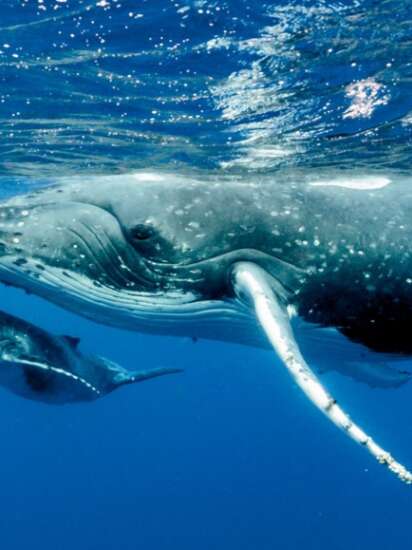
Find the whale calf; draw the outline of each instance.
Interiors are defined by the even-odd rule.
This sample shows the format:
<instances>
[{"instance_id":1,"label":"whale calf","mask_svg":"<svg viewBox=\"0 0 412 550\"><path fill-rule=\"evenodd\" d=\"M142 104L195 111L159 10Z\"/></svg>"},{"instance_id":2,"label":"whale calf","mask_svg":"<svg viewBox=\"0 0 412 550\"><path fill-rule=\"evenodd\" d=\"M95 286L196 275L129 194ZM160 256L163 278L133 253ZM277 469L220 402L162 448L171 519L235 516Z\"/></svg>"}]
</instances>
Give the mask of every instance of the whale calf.
<instances>
[{"instance_id":1,"label":"whale calf","mask_svg":"<svg viewBox=\"0 0 412 550\"><path fill-rule=\"evenodd\" d=\"M105 358L93 355L85 355L78 350L78 338L67 336L56 336L24 320L0 311L0 385L25 398L51 404L61 404L95 400L126 384L135 383L159 376L179 372L181 369L167 368L160 368L144 371L129 371Z\"/></svg>"},{"instance_id":2,"label":"whale calf","mask_svg":"<svg viewBox=\"0 0 412 550\"><path fill-rule=\"evenodd\" d=\"M274 180L249 181L213 176L139 172L128 175L62 180L57 185L5 201L0 206L0 282L25 289L70 310L103 323L135 330L224 340L257 346L271 346L303 392L330 420L407 483L412 483L412 475L353 421L321 384L309 352L323 340L346 342L353 356L341 361L330 356L334 368L382 386L398 386L411 378L404 366L412 351L409 329L412 318L412 187L408 179L398 174L358 176L331 174L322 177L296 174Z\"/></svg>"}]
</instances>

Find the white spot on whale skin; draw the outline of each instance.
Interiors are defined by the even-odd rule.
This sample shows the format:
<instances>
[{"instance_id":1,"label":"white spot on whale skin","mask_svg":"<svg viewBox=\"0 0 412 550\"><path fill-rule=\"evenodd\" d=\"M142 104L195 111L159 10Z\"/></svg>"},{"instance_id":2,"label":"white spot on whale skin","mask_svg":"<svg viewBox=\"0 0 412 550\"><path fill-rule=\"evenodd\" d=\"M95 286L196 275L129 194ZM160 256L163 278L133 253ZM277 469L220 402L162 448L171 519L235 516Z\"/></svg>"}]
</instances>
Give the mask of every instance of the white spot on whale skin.
<instances>
[{"instance_id":1,"label":"white spot on whale skin","mask_svg":"<svg viewBox=\"0 0 412 550\"><path fill-rule=\"evenodd\" d=\"M192 228L198 229L199 227L200 229L200 224L198 222L192 221L187 224Z\"/></svg>"},{"instance_id":2,"label":"white spot on whale skin","mask_svg":"<svg viewBox=\"0 0 412 550\"><path fill-rule=\"evenodd\" d=\"M333 179L314 181L309 182L309 186L320 187L339 187L357 190L372 190L384 188L392 182L388 177L382 176L365 176L363 177L339 178Z\"/></svg>"},{"instance_id":3,"label":"white spot on whale skin","mask_svg":"<svg viewBox=\"0 0 412 550\"><path fill-rule=\"evenodd\" d=\"M156 173L148 172L138 172L132 174L135 179L139 181L164 181L165 178L161 175Z\"/></svg>"}]
</instances>

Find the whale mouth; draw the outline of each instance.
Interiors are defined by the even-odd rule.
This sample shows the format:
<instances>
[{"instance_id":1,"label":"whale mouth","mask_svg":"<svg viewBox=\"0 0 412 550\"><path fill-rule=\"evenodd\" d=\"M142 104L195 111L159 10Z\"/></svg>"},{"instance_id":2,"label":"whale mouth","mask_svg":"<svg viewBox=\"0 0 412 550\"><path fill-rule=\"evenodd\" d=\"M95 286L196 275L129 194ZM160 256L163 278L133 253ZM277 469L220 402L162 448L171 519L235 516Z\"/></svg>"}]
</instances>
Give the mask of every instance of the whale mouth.
<instances>
[{"instance_id":1,"label":"whale mouth","mask_svg":"<svg viewBox=\"0 0 412 550\"><path fill-rule=\"evenodd\" d=\"M25 207L5 205L0 210L0 282L25 290L61 306L89 317L95 316L110 324L116 323L112 318L118 316L145 317L175 314L180 310L190 309L202 299L200 293L194 289L201 281L200 271L196 268L196 273L190 273L190 267L184 276L176 271L173 265L165 266L146 258L135 250L128 241L118 219L112 213L101 207L81 202L67 201L61 203L33 204Z\"/></svg>"},{"instance_id":2,"label":"whale mouth","mask_svg":"<svg viewBox=\"0 0 412 550\"><path fill-rule=\"evenodd\" d=\"M103 286L113 289L129 289L144 294L156 291L159 287L159 275L149 268L144 258L128 245L117 220L112 214L99 207L78 202L67 202L63 203L34 204L31 208L21 209L13 207L0 208L0 279L9 284L25 288L46 279L49 271L60 274L62 286L65 280L78 274L88 278L94 286Z\"/></svg>"},{"instance_id":3,"label":"whale mouth","mask_svg":"<svg viewBox=\"0 0 412 550\"><path fill-rule=\"evenodd\" d=\"M106 207L79 200L66 200L59 202L54 195L45 198L40 195L27 201L6 204L0 208L0 240L3 244L3 251L0 250L0 282L20 288L74 312L110 325L157 332L159 325L167 325L164 331L176 333L173 324L181 323L183 335L188 333L188 324L195 320L207 325L207 330L218 340L222 325L216 319L244 318L250 328L250 314L245 312L230 290L228 274L233 263L240 261L255 261L269 270L274 258L252 249L235 249L214 253L197 260L188 253L181 263L167 263L163 257L159 261L137 250L130 241L119 217ZM285 284L291 266L281 266L278 259L275 270Z\"/></svg>"},{"instance_id":4,"label":"whale mouth","mask_svg":"<svg viewBox=\"0 0 412 550\"><path fill-rule=\"evenodd\" d=\"M126 289L120 290L101 285L96 285L86 276L51 266L43 271L38 272L38 276L22 274L12 262L1 262L0 267L0 282L22 289L27 292L29 296L19 295L19 300L27 301L28 305L32 304L31 294L45 300L46 304L51 303L96 322L109 326L146 333L217 340L238 340L251 345L261 345L262 338L247 309L235 299L210 300L189 291L155 291L151 292ZM35 268L33 260L28 260L29 267ZM56 315L56 310L50 309L50 315Z\"/></svg>"},{"instance_id":5,"label":"whale mouth","mask_svg":"<svg viewBox=\"0 0 412 550\"><path fill-rule=\"evenodd\" d=\"M133 247L119 218L103 206L77 200L57 200L55 195L49 196L38 195L30 198L17 199L0 207L0 242L4 243L0 255L0 282L19 288L75 313L104 324L143 332L200 337L222 340L234 338L234 332L240 332L242 340L255 342L256 330L251 329L251 315L227 290L227 273L231 264L239 259L237 250L197 261L178 264L158 261L141 253ZM257 252L247 251L243 259L251 259Z\"/></svg>"},{"instance_id":6,"label":"whale mouth","mask_svg":"<svg viewBox=\"0 0 412 550\"><path fill-rule=\"evenodd\" d=\"M77 401L86 401L95 399L101 396L102 392L86 379L66 369L35 359L9 356L0 358L0 382L14 393L24 398L52 404L62 404Z\"/></svg>"}]
</instances>

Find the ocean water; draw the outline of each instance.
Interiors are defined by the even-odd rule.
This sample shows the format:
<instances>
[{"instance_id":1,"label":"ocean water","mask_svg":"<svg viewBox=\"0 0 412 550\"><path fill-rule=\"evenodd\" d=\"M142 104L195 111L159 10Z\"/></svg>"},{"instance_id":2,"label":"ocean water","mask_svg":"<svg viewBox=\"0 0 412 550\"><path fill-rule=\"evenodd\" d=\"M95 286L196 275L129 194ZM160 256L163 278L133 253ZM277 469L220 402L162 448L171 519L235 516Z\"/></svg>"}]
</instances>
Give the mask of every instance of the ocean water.
<instances>
[{"instance_id":1,"label":"ocean water","mask_svg":"<svg viewBox=\"0 0 412 550\"><path fill-rule=\"evenodd\" d=\"M222 174L254 179L308 171L409 172L412 129L412 10L410 2L401 0L295 1L253 2L249 0L0 0L0 189L3 197L45 185L62 177L131 172L140 169ZM95 403L53 407L26 401L1 390L0 543L5 550L34 548L44 550L202 550L345 549L406 550L412 547L411 522L412 489L397 480L325 420L300 393L271 353L238 345L137 334L97 325L14 289L0 287L1 308L55 332L81 337L82 349L104 355L131 369L178 365L185 372L121 389ZM358 421L408 466L412 466L411 386L395 390L376 390L330 373L323 380Z\"/></svg>"}]
</instances>

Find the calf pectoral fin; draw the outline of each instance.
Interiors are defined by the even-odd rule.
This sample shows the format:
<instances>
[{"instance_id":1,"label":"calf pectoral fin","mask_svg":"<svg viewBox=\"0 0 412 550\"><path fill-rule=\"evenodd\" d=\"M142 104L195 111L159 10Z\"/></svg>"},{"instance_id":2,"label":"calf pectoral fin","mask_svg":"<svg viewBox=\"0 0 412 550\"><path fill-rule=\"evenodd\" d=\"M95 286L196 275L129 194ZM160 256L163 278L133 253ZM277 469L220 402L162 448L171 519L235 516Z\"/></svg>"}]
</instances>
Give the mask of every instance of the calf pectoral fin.
<instances>
[{"instance_id":1,"label":"calf pectoral fin","mask_svg":"<svg viewBox=\"0 0 412 550\"><path fill-rule=\"evenodd\" d=\"M286 308L272 289L271 276L255 264L247 262L240 262L234 265L233 274L235 290L240 298L245 297L252 303L257 317L276 353L296 382L310 400L338 427L354 440L365 447L379 462L385 465L403 481L407 483L412 483L412 474L402 465L394 460L392 456L375 443L371 437L355 424L338 404L334 398L330 396L304 359L294 337Z\"/></svg>"},{"instance_id":2,"label":"calf pectoral fin","mask_svg":"<svg viewBox=\"0 0 412 550\"><path fill-rule=\"evenodd\" d=\"M183 369L162 367L143 371L128 371L124 369L116 373L114 380L115 387L123 385L135 383L147 380L153 378L166 375L183 372Z\"/></svg>"}]
</instances>

